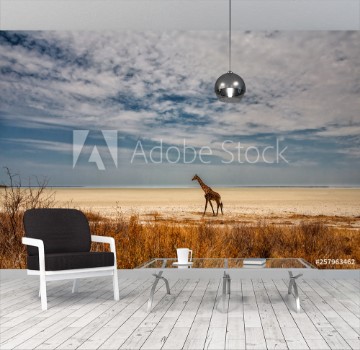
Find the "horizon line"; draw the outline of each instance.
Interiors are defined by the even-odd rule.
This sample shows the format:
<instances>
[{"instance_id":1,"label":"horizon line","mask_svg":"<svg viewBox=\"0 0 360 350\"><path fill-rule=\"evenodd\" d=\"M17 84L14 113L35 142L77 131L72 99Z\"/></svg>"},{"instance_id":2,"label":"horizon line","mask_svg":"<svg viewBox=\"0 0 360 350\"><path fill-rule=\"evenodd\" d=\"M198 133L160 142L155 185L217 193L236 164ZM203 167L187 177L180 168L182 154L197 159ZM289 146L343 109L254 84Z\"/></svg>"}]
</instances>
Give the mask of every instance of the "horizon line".
<instances>
[{"instance_id":1,"label":"horizon line","mask_svg":"<svg viewBox=\"0 0 360 350\"><path fill-rule=\"evenodd\" d=\"M126 186L91 186L69 185L56 185L50 186L45 187L49 189L54 188L87 189L184 189L197 188L197 186L178 186L174 185L162 186L158 186L140 185L136 186L132 185ZM349 188L347 189L356 188L360 188L360 185L212 185L212 187L225 188ZM39 186L21 186L21 188L39 188ZM1 186L1 188L11 187L9 186Z\"/></svg>"}]
</instances>

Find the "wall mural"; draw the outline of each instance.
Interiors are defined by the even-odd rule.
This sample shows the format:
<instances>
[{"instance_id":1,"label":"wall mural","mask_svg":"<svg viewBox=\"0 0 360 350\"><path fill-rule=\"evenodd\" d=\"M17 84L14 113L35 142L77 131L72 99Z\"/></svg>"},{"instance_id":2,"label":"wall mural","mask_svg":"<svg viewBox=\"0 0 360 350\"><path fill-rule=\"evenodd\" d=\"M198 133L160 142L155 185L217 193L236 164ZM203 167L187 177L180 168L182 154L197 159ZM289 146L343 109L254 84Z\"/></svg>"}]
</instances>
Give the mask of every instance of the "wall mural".
<instances>
[{"instance_id":1,"label":"wall mural","mask_svg":"<svg viewBox=\"0 0 360 350\"><path fill-rule=\"evenodd\" d=\"M245 79L247 92L239 104L225 104L218 101L214 92L214 83L227 69L228 33L214 31L118 32L60 32L54 31L12 32L2 31L0 35L0 75L1 221L0 230L1 268L25 268L25 249L21 243L23 210L34 207L57 207L76 208L84 211L95 234L113 236L117 243L119 268L134 268L155 257L176 257L178 248L189 248L195 258L303 258L319 268L358 268L360 260L360 161L360 127L359 32L232 32L232 68Z\"/></svg>"}]
</instances>

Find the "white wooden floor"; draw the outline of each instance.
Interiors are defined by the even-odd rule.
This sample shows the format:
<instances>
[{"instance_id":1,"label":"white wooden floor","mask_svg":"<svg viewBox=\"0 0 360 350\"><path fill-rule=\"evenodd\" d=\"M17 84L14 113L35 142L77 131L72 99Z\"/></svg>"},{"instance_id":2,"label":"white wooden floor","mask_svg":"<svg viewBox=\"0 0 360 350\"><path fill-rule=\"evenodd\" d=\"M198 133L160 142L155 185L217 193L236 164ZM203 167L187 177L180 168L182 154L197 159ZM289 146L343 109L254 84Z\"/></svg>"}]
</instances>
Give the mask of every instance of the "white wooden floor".
<instances>
[{"instance_id":1,"label":"white wooden floor","mask_svg":"<svg viewBox=\"0 0 360 350\"><path fill-rule=\"evenodd\" d=\"M167 296L161 281L154 299L154 309L149 315L146 311L146 305L153 278L146 280L120 280L120 302L113 301L111 279L81 280L78 294L71 294L71 282L48 282L48 311L41 311L38 295L38 279L34 278L14 279L1 282L1 325L0 349L195 349L360 349L360 280L299 280L302 309L300 313L294 312L293 299L287 297L287 280L232 280L232 295L223 304L221 296L222 285L220 280L170 280L172 296Z\"/></svg>"}]
</instances>

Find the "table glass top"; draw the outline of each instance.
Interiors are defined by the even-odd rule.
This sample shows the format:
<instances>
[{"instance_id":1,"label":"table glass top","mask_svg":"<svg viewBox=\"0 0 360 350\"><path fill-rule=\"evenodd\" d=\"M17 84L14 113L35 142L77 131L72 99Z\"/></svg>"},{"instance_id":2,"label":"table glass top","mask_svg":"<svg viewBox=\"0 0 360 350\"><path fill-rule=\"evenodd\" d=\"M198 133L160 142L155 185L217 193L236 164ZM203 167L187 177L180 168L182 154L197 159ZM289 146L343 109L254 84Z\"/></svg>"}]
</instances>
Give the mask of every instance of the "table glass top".
<instances>
[{"instance_id":1,"label":"table glass top","mask_svg":"<svg viewBox=\"0 0 360 350\"><path fill-rule=\"evenodd\" d=\"M237 258L194 258L192 262L191 268L223 268L227 269L238 268L253 268L257 269L266 268L314 268L312 265L303 259L299 258L276 258L264 259L264 264L261 265L247 264L253 262L251 259ZM174 258L155 258L138 267L141 268L186 268L191 266L182 266L174 265L178 260Z\"/></svg>"}]
</instances>

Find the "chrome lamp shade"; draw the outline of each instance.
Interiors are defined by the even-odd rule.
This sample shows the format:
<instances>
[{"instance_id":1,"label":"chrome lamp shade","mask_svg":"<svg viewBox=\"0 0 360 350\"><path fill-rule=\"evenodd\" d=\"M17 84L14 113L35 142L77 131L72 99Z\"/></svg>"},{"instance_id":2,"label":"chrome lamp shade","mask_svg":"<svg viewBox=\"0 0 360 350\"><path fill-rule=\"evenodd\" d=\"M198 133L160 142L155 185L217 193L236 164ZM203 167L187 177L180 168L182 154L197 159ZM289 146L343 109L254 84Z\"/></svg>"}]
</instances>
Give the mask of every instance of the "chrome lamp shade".
<instances>
[{"instance_id":1,"label":"chrome lamp shade","mask_svg":"<svg viewBox=\"0 0 360 350\"><path fill-rule=\"evenodd\" d=\"M244 95L246 91L246 87L243 79L238 75L230 71L222 75L217 79L214 89L218 99L222 102L233 103L237 103L241 100Z\"/></svg>"}]
</instances>

